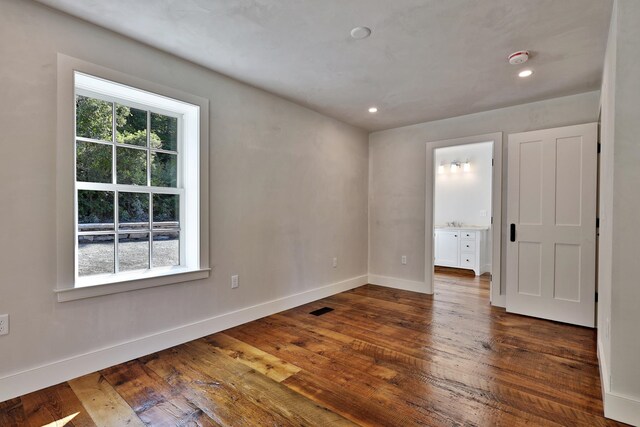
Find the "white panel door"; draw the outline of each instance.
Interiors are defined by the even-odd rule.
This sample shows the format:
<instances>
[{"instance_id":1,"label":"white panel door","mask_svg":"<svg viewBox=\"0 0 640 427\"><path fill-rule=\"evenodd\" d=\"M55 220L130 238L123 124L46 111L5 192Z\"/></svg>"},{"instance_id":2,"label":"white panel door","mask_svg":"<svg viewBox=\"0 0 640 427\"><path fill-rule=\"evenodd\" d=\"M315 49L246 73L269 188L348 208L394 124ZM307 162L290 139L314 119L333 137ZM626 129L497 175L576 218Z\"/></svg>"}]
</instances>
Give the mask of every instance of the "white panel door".
<instances>
[{"instance_id":1,"label":"white panel door","mask_svg":"<svg viewBox=\"0 0 640 427\"><path fill-rule=\"evenodd\" d=\"M434 265L444 266L457 267L459 263L459 231L437 230L435 233L436 237L435 248L435 258Z\"/></svg>"},{"instance_id":2,"label":"white panel door","mask_svg":"<svg viewBox=\"0 0 640 427\"><path fill-rule=\"evenodd\" d=\"M595 325L595 267L597 148L597 127L595 123L509 135L508 158L508 189L507 298L506 309L510 312L591 327Z\"/></svg>"}]
</instances>

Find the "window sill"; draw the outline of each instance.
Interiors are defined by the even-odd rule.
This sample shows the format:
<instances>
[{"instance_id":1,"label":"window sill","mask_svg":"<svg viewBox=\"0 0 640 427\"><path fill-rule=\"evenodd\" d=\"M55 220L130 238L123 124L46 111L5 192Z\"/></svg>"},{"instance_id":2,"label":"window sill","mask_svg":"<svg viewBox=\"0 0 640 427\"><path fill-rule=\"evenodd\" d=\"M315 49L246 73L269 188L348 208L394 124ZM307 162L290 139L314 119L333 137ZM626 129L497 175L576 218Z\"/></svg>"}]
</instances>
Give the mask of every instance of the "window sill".
<instances>
[{"instance_id":1,"label":"window sill","mask_svg":"<svg viewBox=\"0 0 640 427\"><path fill-rule=\"evenodd\" d=\"M58 302L64 302L101 296L154 287L163 286L208 278L210 275L210 268L205 269L191 270L168 270L160 274L156 274L145 277L138 276L132 279L127 279L119 278L117 282L80 286L72 288L60 289L56 289Z\"/></svg>"}]
</instances>

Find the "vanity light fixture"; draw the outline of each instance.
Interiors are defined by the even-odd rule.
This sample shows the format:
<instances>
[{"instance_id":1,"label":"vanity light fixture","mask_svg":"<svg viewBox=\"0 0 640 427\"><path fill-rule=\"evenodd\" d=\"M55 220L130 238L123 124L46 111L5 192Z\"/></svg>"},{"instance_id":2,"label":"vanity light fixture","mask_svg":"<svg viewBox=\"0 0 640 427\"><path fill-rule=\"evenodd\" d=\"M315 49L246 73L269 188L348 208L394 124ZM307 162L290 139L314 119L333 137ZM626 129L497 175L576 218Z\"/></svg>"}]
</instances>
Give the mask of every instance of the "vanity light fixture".
<instances>
[{"instance_id":1,"label":"vanity light fixture","mask_svg":"<svg viewBox=\"0 0 640 427\"><path fill-rule=\"evenodd\" d=\"M448 164L451 173L457 173L461 168L463 172L471 172L471 165L469 159L462 163L456 160ZM438 167L438 174L443 174L445 171L445 162L442 162Z\"/></svg>"}]
</instances>

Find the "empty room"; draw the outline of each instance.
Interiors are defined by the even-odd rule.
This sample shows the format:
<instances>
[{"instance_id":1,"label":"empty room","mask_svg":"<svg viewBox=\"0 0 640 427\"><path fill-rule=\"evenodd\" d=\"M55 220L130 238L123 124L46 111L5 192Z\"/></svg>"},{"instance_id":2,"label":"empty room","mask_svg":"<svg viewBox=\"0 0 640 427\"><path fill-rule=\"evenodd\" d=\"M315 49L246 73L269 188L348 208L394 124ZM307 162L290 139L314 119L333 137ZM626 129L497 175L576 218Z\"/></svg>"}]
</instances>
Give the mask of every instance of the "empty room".
<instances>
[{"instance_id":1,"label":"empty room","mask_svg":"<svg viewBox=\"0 0 640 427\"><path fill-rule=\"evenodd\" d=\"M640 426L640 281L638 277L640 190L640 0L0 0L0 225L0 426Z\"/></svg>"}]
</instances>

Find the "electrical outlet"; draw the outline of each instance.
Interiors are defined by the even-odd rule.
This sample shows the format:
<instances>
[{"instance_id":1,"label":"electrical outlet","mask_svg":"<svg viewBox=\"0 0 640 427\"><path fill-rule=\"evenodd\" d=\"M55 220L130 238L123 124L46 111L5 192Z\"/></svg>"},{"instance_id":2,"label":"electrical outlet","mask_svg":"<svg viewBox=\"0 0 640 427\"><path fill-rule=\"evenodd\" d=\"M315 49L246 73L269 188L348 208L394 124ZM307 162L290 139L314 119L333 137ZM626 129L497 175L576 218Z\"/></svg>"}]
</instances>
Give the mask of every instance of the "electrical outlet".
<instances>
[{"instance_id":1,"label":"electrical outlet","mask_svg":"<svg viewBox=\"0 0 640 427\"><path fill-rule=\"evenodd\" d=\"M0 335L5 335L9 333L9 315L7 314L2 314L4 315L0 315Z\"/></svg>"},{"instance_id":2,"label":"electrical outlet","mask_svg":"<svg viewBox=\"0 0 640 427\"><path fill-rule=\"evenodd\" d=\"M232 275L231 278L231 288L234 289L239 287L239 276L237 275Z\"/></svg>"},{"instance_id":3,"label":"electrical outlet","mask_svg":"<svg viewBox=\"0 0 640 427\"><path fill-rule=\"evenodd\" d=\"M401 263L404 265L408 264L407 263L407 256L405 255L404 254L401 258Z\"/></svg>"},{"instance_id":4,"label":"electrical outlet","mask_svg":"<svg viewBox=\"0 0 640 427\"><path fill-rule=\"evenodd\" d=\"M338 258L336 257L333 258L333 262L332 264L333 268L337 268L338 264Z\"/></svg>"},{"instance_id":5,"label":"electrical outlet","mask_svg":"<svg viewBox=\"0 0 640 427\"><path fill-rule=\"evenodd\" d=\"M480 216L482 217L486 217L487 215L487 211L485 210L480 210Z\"/></svg>"}]
</instances>

